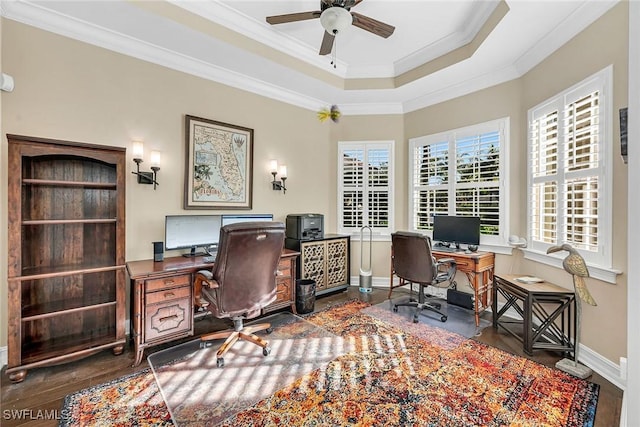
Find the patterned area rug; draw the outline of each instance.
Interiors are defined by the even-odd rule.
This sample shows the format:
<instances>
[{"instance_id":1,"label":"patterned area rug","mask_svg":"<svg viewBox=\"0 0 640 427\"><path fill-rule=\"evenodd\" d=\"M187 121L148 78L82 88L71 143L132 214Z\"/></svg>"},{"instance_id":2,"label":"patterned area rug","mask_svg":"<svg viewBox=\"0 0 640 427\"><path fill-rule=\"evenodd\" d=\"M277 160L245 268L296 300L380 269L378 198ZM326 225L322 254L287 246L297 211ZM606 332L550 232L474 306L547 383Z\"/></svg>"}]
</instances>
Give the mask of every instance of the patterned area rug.
<instances>
[{"instance_id":1,"label":"patterned area rug","mask_svg":"<svg viewBox=\"0 0 640 427\"><path fill-rule=\"evenodd\" d=\"M475 316L474 311L453 305L448 304L443 300L439 300L441 307L441 311L449 317L445 322L441 322L440 315L432 311L424 309L419 316L419 324L425 324L450 331L461 335L468 338L481 335L482 330L492 325L491 314L487 312L482 313L480 318L479 327L475 326ZM408 296L404 296L384 301L370 308L363 309L363 313L371 315L374 317L383 310L387 312L392 312L394 304L408 301ZM397 314L407 320L412 320L414 314L416 309L413 307L399 306ZM386 316L381 320L385 320Z\"/></svg>"},{"instance_id":2,"label":"patterned area rug","mask_svg":"<svg viewBox=\"0 0 640 427\"><path fill-rule=\"evenodd\" d=\"M372 316L360 312L369 304L352 301L309 316L305 319L348 341L353 350L321 368L309 373L265 399L225 420L221 425L232 426L329 425L333 426L356 425L388 426L407 425L458 426L593 426L599 386L559 371L465 338L460 335L421 323L416 324L387 310ZM149 371L79 392L67 397L62 413L69 415L62 425L161 425L171 423L151 373Z\"/></svg>"},{"instance_id":3,"label":"patterned area rug","mask_svg":"<svg viewBox=\"0 0 640 427\"><path fill-rule=\"evenodd\" d=\"M274 329L267 337L271 350L267 358L263 356L262 350L249 341L240 340L233 345L225 356L223 369L218 369L216 353L220 344L215 341L211 347L201 348L199 339L152 354L147 359L154 373L156 381L174 422L181 427L198 427L202 425L215 425L267 398L314 370L322 368L349 350L343 339L292 313L283 312L258 319L256 323L269 323Z\"/></svg>"}]
</instances>

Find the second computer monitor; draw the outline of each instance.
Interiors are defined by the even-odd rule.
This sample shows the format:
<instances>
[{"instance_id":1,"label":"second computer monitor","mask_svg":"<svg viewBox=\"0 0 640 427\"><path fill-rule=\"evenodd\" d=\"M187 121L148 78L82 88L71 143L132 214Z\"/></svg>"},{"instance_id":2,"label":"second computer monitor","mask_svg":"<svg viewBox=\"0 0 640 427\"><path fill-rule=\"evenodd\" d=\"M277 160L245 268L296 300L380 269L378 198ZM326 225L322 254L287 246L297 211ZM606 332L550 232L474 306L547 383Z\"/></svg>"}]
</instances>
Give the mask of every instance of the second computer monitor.
<instances>
[{"instance_id":1,"label":"second computer monitor","mask_svg":"<svg viewBox=\"0 0 640 427\"><path fill-rule=\"evenodd\" d=\"M458 216L436 215L433 218L433 236L432 240L439 242L456 244L479 245L480 241L480 217L470 216Z\"/></svg>"},{"instance_id":2,"label":"second computer monitor","mask_svg":"<svg viewBox=\"0 0 640 427\"><path fill-rule=\"evenodd\" d=\"M273 214L223 214L222 217L222 226L234 223L243 222L268 221L273 221Z\"/></svg>"}]
</instances>

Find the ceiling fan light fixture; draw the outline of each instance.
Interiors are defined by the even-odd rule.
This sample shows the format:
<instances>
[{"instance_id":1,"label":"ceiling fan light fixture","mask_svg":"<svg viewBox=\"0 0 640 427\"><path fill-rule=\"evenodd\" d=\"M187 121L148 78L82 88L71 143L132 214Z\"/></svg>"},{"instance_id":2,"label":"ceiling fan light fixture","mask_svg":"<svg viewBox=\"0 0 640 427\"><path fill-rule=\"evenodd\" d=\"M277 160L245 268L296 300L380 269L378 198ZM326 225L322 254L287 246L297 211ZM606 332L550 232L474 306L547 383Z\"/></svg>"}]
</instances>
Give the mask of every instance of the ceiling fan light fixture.
<instances>
[{"instance_id":1,"label":"ceiling fan light fixture","mask_svg":"<svg viewBox=\"0 0 640 427\"><path fill-rule=\"evenodd\" d=\"M320 20L321 24L328 33L334 35L344 30L351 25L353 19L351 13L347 10L341 7L334 6L326 9L321 13Z\"/></svg>"}]
</instances>

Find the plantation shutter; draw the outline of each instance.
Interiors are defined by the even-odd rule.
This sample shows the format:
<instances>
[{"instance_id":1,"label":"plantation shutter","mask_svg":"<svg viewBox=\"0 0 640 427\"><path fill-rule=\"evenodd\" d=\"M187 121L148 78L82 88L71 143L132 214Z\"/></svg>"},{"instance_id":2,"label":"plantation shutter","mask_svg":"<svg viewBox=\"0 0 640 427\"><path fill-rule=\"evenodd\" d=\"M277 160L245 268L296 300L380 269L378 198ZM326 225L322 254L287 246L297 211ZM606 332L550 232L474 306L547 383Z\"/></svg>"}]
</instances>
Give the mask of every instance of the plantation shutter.
<instances>
[{"instance_id":1,"label":"plantation shutter","mask_svg":"<svg viewBox=\"0 0 640 427\"><path fill-rule=\"evenodd\" d=\"M433 215L477 216L481 217L481 238L485 244L499 244L504 238L503 227L506 220L506 205L501 197L503 191L503 159L509 123L508 119L501 119L439 134L416 138L410 140L411 228L415 231L429 231L433 229Z\"/></svg>"},{"instance_id":2,"label":"plantation shutter","mask_svg":"<svg viewBox=\"0 0 640 427\"><path fill-rule=\"evenodd\" d=\"M609 67L529 111L529 173L528 220L530 247L536 251L545 252L550 246L568 243L578 250L588 263L609 268L611 264L611 150L611 137L610 114L612 73Z\"/></svg>"},{"instance_id":3,"label":"plantation shutter","mask_svg":"<svg viewBox=\"0 0 640 427\"><path fill-rule=\"evenodd\" d=\"M415 145L413 156L414 165L413 186L413 203L414 207L413 214L414 230L431 230L433 226L433 216L439 214L448 214L449 210L449 142L445 140Z\"/></svg>"},{"instance_id":4,"label":"plantation shutter","mask_svg":"<svg viewBox=\"0 0 640 427\"><path fill-rule=\"evenodd\" d=\"M530 234L532 240L553 244L557 243L557 228L558 202L557 198L558 192L558 131L559 111L556 109L542 115L531 124L531 140L530 165L533 177L532 192L530 203Z\"/></svg>"},{"instance_id":5,"label":"plantation shutter","mask_svg":"<svg viewBox=\"0 0 640 427\"><path fill-rule=\"evenodd\" d=\"M390 234L392 219L392 142L376 143L371 142L361 143L354 143L340 142L339 147L339 228L340 232L356 234L360 232L361 226L370 226L375 234Z\"/></svg>"},{"instance_id":6,"label":"plantation shutter","mask_svg":"<svg viewBox=\"0 0 640 427\"><path fill-rule=\"evenodd\" d=\"M466 216L479 216L481 220L481 229L483 235L498 235L500 231L500 158L501 132L495 131L467 136L457 137L455 141L456 164L455 203L455 215Z\"/></svg>"},{"instance_id":7,"label":"plantation shutter","mask_svg":"<svg viewBox=\"0 0 640 427\"><path fill-rule=\"evenodd\" d=\"M599 92L593 92L573 102L565 107L565 131L566 137L564 143L565 160L564 165L565 182L563 192L566 196L564 203L564 217L563 240L569 242L576 248L593 252L598 250L598 188L600 180L599 153L600 149L599 128Z\"/></svg>"},{"instance_id":8,"label":"plantation shutter","mask_svg":"<svg viewBox=\"0 0 640 427\"><path fill-rule=\"evenodd\" d=\"M594 91L570 101L560 108L534 116L531 124L530 141L531 178L532 182L530 206L530 231L532 240L549 245L568 243L578 249L589 251L598 251L598 190L601 179L600 154L601 149L599 124L600 120L599 91Z\"/></svg>"}]
</instances>

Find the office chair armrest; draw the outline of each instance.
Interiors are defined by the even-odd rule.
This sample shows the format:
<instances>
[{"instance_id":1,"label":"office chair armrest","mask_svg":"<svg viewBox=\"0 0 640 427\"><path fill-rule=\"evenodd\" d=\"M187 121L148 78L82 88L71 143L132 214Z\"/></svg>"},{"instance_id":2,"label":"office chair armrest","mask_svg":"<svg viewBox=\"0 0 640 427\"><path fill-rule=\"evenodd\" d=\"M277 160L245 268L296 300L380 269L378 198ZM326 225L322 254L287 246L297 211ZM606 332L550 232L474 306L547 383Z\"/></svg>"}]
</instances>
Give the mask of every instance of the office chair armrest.
<instances>
[{"instance_id":1,"label":"office chair armrest","mask_svg":"<svg viewBox=\"0 0 640 427\"><path fill-rule=\"evenodd\" d=\"M204 276L203 280L211 280L213 277L212 271L208 270L200 270L196 272L197 276L199 274L203 276Z\"/></svg>"},{"instance_id":2,"label":"office chair armrest","mask_svg":"<svg viewBox=\"0 0 640 427\"><path fill-rule=\"evenodd\" d=\"M219 286L218 282L213 279L213 275L211 271L207 270L200 270L195 274L194 281L194 286L193 303L195 308L199 311L205 309L210 304L202 296L202 287L205 286L211 289L218 288Z\"/></svg>"},{"instance_id":3,"label":"office chair armrest","mask_svg":"<svg viewBox=\"0 0 640 427\"><path fill-rule=\"evenodd\" d=\"M196 273L195 280L196 286L200 285L201 286L203 285L209 288L214 289L219 287L218 283L214 278L213 280L213 275L211 271L207 270L201 270Z\"/></svg>"},{"instance_id":4,"label":"office chair armrest","mask_svg":"<svg viewBox=\"0 0 640 427\"><path fill-rule=\"evenodd\" d=\"M437 274L437 277L436 281L441 283L441 282L449 281L449 287L455 288L457 285L455 281L455 278L457 270L457 261L453 258L441 258L435 261L435 266ZM441 271L439 267L447 267L446 271Z\"/></svg>"}]
</instances>

